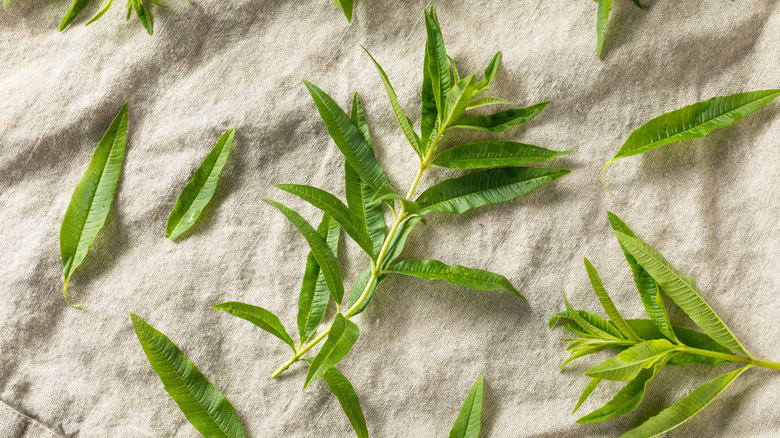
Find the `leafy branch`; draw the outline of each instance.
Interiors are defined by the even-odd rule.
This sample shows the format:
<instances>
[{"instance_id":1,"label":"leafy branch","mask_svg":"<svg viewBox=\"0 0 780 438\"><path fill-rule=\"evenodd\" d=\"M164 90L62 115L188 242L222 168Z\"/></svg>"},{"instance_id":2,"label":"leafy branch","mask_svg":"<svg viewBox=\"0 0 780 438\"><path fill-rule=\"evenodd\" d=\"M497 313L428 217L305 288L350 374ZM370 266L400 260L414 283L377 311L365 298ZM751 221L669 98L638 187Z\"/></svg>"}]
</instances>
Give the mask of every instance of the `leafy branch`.
<instances>
[{"instance_id":1,"label":"leafy branch","mask_svg":"<svg viewBox=\"0 0 780 438\"><path fill-rule=\"evenodd\" d=\"M693 278L678 271L657 251L637 238L624 222L612 213L608 213L610 222L633 273L635 282L649 319L624 319L608 295L594 266L585 258L585 266L595 294L606 312L609 320L587 311L574 309L564 294L566 310L552 317L549 324L551 329L561 319L571 320L563 328L576 336L567 340L572 355L564 361L561 368L573 360L609 349L621 351L617 355L584 372L591 380L576 404L575 413L603 380L628 381L626 385L605 405L578 419L577 423L586 424L604 421L633 411L639 406L649 384L666 365L681 365L700 364L713 366L726 362L740 363L746 366L707 382L673 405L622 436L633 438L655 437L680 425L692 417L705 407L747 369L756 366L780 371L780 364L757 359L749 353L715 312L702 298ZM674 325L670 322L664 299L670 299L687 314L704 333Z\"/></svg>"}]
</instances>

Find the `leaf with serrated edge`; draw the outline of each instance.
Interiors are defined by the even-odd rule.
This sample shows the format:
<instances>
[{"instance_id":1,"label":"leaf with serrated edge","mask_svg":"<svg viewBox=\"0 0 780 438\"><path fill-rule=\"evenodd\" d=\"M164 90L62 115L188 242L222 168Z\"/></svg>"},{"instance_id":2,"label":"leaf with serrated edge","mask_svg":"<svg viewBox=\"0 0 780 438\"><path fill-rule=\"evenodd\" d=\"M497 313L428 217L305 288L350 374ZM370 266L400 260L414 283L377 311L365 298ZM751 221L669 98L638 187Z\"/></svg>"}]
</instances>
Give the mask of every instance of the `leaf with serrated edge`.
<instances>
[{"instance_id":1,"label":"leaf with serrated edge","mask_svg":"<svg viewBox=\"0 0 780 438\"><path fill-rule=\"evenodd\" d=\"M478 438L481 430L481 413L483 397L483 377L479 376L471 388L465 400L457 418L449 434L449 438Z\"/></svg>"},{"instance_id":2,"label":"leaf with serrated edge","mask_svg":"<svg viewBox=\"0 0 780 438\"><path fill-rule=\"evenodd\" d=\"M440 280L454 284L480 290L505 290L520 299L526 300L512 285L507 278L502 275L482 270L455 265L449 266L437 260L421 260L407 259L388 268L385 272L401 274L409 276L413 276L430 280Z\"/></svg>"},{"instance_id":3,"label":"leaf with serrated edge","mask_svg":"<svg viewBox=\"0 0 780 438\"><path fill-rule=\"evenodd\" d=\"M314 332L320 324L326 312L330 294L323 275L314 255L311 251L307 257L305 270L298 302L297 324L301 343L305 342ZM331 219L327 214L323 214L323 218L317 230L333 254L337 258L341 227L336 221Z\"/></svg>"},{"instance_id":4,"label":"leaf with serrated edge","mask_svg":"<svg viewBox=\"0 0 780 438\"><path fill-rule=\"evenodd\" d=\"M490 115L466 116L459 119L450 125L453 128L460 128L478 130L493 132L503 132L514 126L526 123L537 116L550 102L547 101L524 108L511 109L495 113Z\"/></svg>"},{"instance_id":5,"label":"leaf with serrated edge","mask_svg":"<svg viewBox=\"0 0 780 438\"><path fill-rule=\"evenodd\" d=\"M606 380L612 380L625 381L634 379L644 367L657 361L675 349L675 345L664 339L659 339L639 343L625 350L617 355L586 371L585 375L589 377L597 377Z\"/></svg>"},{"instance_id":6,"label":"leaf with serrated edge","mask_svg":"<svg viewBox=\"0 0 780 438\"><path fill-rule=\"evenodd\" d=\"M294 342L282 324L278 317L269 311L261 307L238 302L227 302L210 307L213 309L223 311L232 315L250 322L260 328L282 340L287 344L295 351L295 346Z\"/></svg>"},{"instance_id":7,"label":"leaf with serrated edge","mask_svg":"<svg viewBox=\"0 0 780 438\"><path fill-rule=\"evenodd\" d=\"M454 169L475 169L499 166L519 166L531 162L547 162L564 155L574 152L573 150L565 151L553 151L542 147L510 141L486 141L475 143L459 145L444 151L437 156L432 163L442 167Z\"/></svg>"},{"instance_id":8,"label":"leaf with serrated edge","mask_svg":"<svg viewBox=\"0 0 780 438\"><path fill-rule=\"evenodd\" d=\"M326 341L312 362L306 377L305 383L303 389L307 389L310 385L324 374L346 356L356 341L359 335L359 331L358 326L354 323L345 319L342 314L337 314Z\"/></svg>"}]
</instances>

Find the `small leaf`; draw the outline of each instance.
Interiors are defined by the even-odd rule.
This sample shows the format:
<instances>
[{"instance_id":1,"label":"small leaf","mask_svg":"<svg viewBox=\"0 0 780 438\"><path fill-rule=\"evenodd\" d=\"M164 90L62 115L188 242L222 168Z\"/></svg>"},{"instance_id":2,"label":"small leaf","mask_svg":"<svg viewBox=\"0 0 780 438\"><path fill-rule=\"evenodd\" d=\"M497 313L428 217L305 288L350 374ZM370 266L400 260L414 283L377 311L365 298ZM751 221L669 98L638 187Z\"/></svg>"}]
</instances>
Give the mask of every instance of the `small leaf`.
<instances>
[{"instance_id":1,"label":"small leaf","mask_svg":"<svg viewBox=\"0 0 780 438\"><path fill-rule=\"evenodd\" d=\"M356 304L366 290L367 287L372 275L372 268L370 265L361 273L353 286L350 290L348 296L348 305L350 309ZM363 302L352 313L352 317L362 312L371 301L379 285L386 277L386 275L379 275L374 281L369 289Z\"/></svg>"},{"instance_id":2,"label":"small leaf","mask_svg":"<svg viewBox=\"0 0 780 438\"><path fill-rule=\"evenodd\" d=\"M484 79L476 83L477 90L483 90L487 88L492 82L499 68L502 56L502 52L498 51L494 56L489 63L484 72Z\"/></svg>"},{"instance_id":3,"label":"small leaf","mask_svg":"<svg viewBox=\"0 0 780 438\"><path fill-rule=\"evenodd\" d=\"M446 180L427 189L415 200L420 207L420 215L435 211L459 214L477 207L510 201L530 193L539 188L571 172L565 169L534 168L528 167L506 167L477 172L461 177Z\"/></svg>"},{"instance_id":4,"label":"small leaf","mask_svg":"<svg viewBox=\"0 0 780 438\"><path fill-rule=\"evenodd\" d=\"M326 340L321 349L313 360L307 374L303 390L307 389L311 383L315 381L321 377L341 360L350 350L356 341L359 335L359 329L357 325L352 322L345 319L342 314L337 314Z\"/></svg>"},{"instance_id":5,"label":"small leaf","mask_svg":"<svg viewBox=\"0 0 780 438\"><path fill-rule=\"evenodd\" d=\"M471 102L467 105L466 110L469 110L484 106L499 104L517 105L516 103L505 99L494 97L484 97Z\"/></svg>"},{"instance_id":6,"label":"small leaf","mask_svg":"<svg viewBox=\"0 0 780 438\"><path fill-rule=\"evenodd\" d=\"M474 76L473 73L468 76L454 85L450 90L447 96L444 113L442 117L444 127L448 126L462 116L472 98L474 91Z\"/></svg>"},{"instance_id":7,"label":"small leaf","mask_svg":"<svg viewBox=\"0 0 780 438\"><path fill-rule=\"evenodd\" d=\"M136 334L151 365L160 378L167 392L180 408L191 424L204 436L213 437L241 438L246 436L239 419L233 407L223 394L206 379L187 356L166 336L152 327L135 314L131 313L131 318Z\"/></svg>"},{"instance_id":8,"label":"small leaf","mask_svg":"<svg viewBox=\"0 0 780 438\"><path fill-rule=\"evenodd\" d=\"M612 0L598 0L597 30L597 58L600 59L602 53L606 32L607 24L611 10Z\"/></svg>"},{"instance_id":9,"label":"small leaf","mask_svg":"<svg viewBox=\"0 0 780 438\"><path fill-rule=\"evenodd\" d=\"M573 150L559 152L532 145L508 141L487 141L456 146L444 151L435 158L432 163L446 168L457 169L474 169L498 166L519 166L531 162L546 162L558 157L574 152Z\"/></svg>"},{"instance_id":10,"label":"small leaf","mask_svg":"<svg viewBox=\"0 0 780 438\"><path fill-rule=\"evenodd\" d=\"M232 315L250 322L255 325L280 339L290 346L295 353L295 345L292 339L277 316L264 308L239 302L227 302L210 307L213 309L223 311Z\"/></svg>"},{"instance_id":11,"label":"small leaf","mask_svg":"<svg viewBox=\"0 0 780 438\"><path fill-rule=\"evenodd\" d=\"M59 28L59 32L62 32L66 27L70 25L85 7L89 4L90 0L73 0L73 3L61 21Z\"/></svg>"},{"instance_id":12,"label":"small leaf","mask_svg":"<svg viewBox=\"0 0 780 438\"><path fill-rule=\"evenodd\" d=\"M528 122L539 114L550 102L547 101L524 108L512 109L489 115L471 116L462 117L450 125L453 128L459 128L479 130L493 132L503 132L514 126Z\"/></svg>"},{"instance_id":13,"label":"small leaf","mask_svg":"<svg viewBox=\"0 0 780 438\"><path fill-rule=\"evenodd\" d=\"M201 164L180 194L166 224L166 237L173 240L190 228L196 221L214 194L219 180L219 176L231 151L235 131L235 127L224 133Z\"/></svg>"},{"instance_id":14,"label":"small leaf","mask_svg":"<svg viewBox=\"0 0 780 438\"><path fill-rule=\"evenodd\" d=\"M551 330L557 322L559 318L565 318L574 320L577 316L585 320L589 324L610 335L610 336L618 339L622 337L621 333L614 324L593 313L582 310L576 310L571 312L567 311L558 313L550 319L548 325Z\"/></svg>"},{"instance_id":15,"label":"small leaf","mask_svg":"<svg viewBox=\"0 0 780 438\"><path fill-rule=\"evenodd\" d=\"M115 195L124 158L127 138L128 114L128 104L125 103L98 144L86 170L74 191L62 222L60 233L60 247L64 278L63 294L67 303L67 288L70 277L86 256L98 233L104 224Z\"/></svg>"},{"instance_id":16,"label":"small leaf","mask_svg":"<svg viewBox=\"0 0 780 438\"><path fill-rule=\"evenodd\" d=\"M593 265L587 258L584 258L585 266L595 294L599 300L607 315L610 319L625 336L630 339L639 340L638 336L633 331L629 325L625 321L622 317L609 296L603 285L601 278Z\"/></svg>"},{"instance_id":17,"label":"small leaf","mask_svg":"<svg viewBox=\"0 0 780 438\"><path fill-rule=\"evenodd\" d=\"M147 31L150 36L153 34L153 25L152 18L147 9L144 5L142 1L133 2L133 8L142 24Z\"/></svg>"},{"instance_id":18,"label":"small leaf","mask_svg":"<svg viewBox=\"0 0 780 438\"><path fill-rule=\"evenodd\" d=\"M479 290L505 290L520 299L526 300L512 285L507 278L499 274L477 269L469 268L458 265L449 266L437 260L418 260L408 259L396 264L385 270L386 272L418 277L430 280L441 280L453 284Z\"/></svg>"},{"instance_id":19,"label":"small leaf","mask_svg":"<svg viewBox=\"0 0 780 438\"><path fill-rule=\"evenodd\" d=\"M479 376L471 388L465 400L457 418L449 434L449 438L478 438L481 430L481 413L483 397L483 377Z\"/></svg>"},{"instance_id":20,"label":"small leaf","mask_svg":"<svg viewBox=\"0 0 780 438\"><path fill-rule=\"evenodd\" d=\"M345 16L350 23L352 18L353 12L353 0L334 0L335 3L342 9Z\"/></svg>"},{"instance_id":21,"label":"small leaf","mask_svg":"<svg viewBox=\"0 0 780 438\"><path fill-rule=\"evenodd\" d=\"M425 17L428 43L426 49L428 56L428 68L430 72L431 84L440 122L444 113L446 99L451 87L448 59L440 26L436 13L435 7L431 6L430 12L425 11Z\"/></svg>"},{"instance_id":22,"label":"small leaf","mask_svg":"<svg viewBox=\"0 0 780 438\"><path fill-rule=\"evenodd\" d=\"M361 408L358 397L353 387L343 374L334 367L325 372L322 376L322 378L336 397L349 420L358 438L368 438L369 436L365 417Z\"/></svg>"},{"instance_id":23,"label":"small leaf","mask_svg":"<svg viewBox=\"0 0 780 438\"><path fill-rule=\"evenodd\" d=\"M676 403L650 419L638 427L624 434L620 438L646 438L655 437L675 428L691 418L710 403L738 377L752 366L746 366L716 378L704 384Z\"/></svg>"},{"instance_id":24,"label":"small leaf","mask_svg":"<svg viewBox=\"0 0 780 438\"><path fill-rule=\"evenodd\" d=\"M96 21L104 15L110 8L112 6L113 0L104 0L104 2L101 6L99 10L86 24L87 25L88 25Z\"/></svg>"},{"instance_id":25,"label":"small leaf","mask_svg":"<svg viewBox=\"0 0 780 438\"><path fill-rule=\"evenodd\" d=\"M380 270L390 266L401 253L405 245L406 239L413 229L422 219L420 216L413 216L400 224L398 229L390 243L384 261L383 266L380 266Z\"/></svg>"},{"instance_id":26,"label":"small leaf","mask_svg":"<svg viewBox=\"0 0 780 438\"><path fill-rule=\"evenodd\" d=\"M339 270L337 261L334 255L318 232L296 212L277 202L269 199L264 199L269 203L281 211L287 218L301 233L307 241L322 271L328 288L332 296L337 303L341 303L344 293L344 289Z\"/></svg>"},{"instance_id":27,"label":"small leaf","mask_svg":"<svg viewBox=\"0 0 780 438\"><path fill-rule=\"evenodd\" d=\"M392 200L397 200L403 205L405 213L414 214L419 210L419 206L414 202L397 193L394 187L387 184L384 184L375 194L371 201L373 202L388 201L392 207Z\"/></svg>"},{"instance_id":28,"label":"small leaf","mask_svg":"<svg viewBox=\"0 0 780 438\"><path fill-rule=\"evenodd\" d=\"M625 381L634 379L643 368L653 364L675 349L675 345L664 339L659 339L639 343L634 346L629 348L615 356L588 370L585 375L589 377L595 377L607 380Z\"/></svg>"},{"instance_id":29,"label":"small leaf","mask_svg":"<svg viewBox=\"0 0 780 438\"><path fill-rule=\"evenodd\" d=\"M623 335L616 328L615 330L616 334L611 330L605 328L613 324L607 322L603 325L603 329L591 323L587 320L577 311L573 309L567 298L565 291L563 294L564 301L567 311L567 317L573 320L585 331L601 339L613 340L622 339Z\"/></svg>"},{"instance_id":30,"label":"small leaf","mask_svg":"<svg viewBox=\"0 0 780 438\"><path fill-rule=\"evenodd\" d=\"M459 72L457 68L457 66L454 60L448 55L447 57L449 62L450 69L452 73L453 78L453 83L457 83L461 80Z\"/></svg>"},{"instance_id":31,"label":"small leaf","mask_svg":"<svg viewBox=\"0 0 780 438\"><path fill-rule=\"evenodd\" d=\"M584 390L577 403L572 413L572 414L576 413L585 401L586 401L602 380L598 378L592 378Z\"/></svg>"}]
</instances>

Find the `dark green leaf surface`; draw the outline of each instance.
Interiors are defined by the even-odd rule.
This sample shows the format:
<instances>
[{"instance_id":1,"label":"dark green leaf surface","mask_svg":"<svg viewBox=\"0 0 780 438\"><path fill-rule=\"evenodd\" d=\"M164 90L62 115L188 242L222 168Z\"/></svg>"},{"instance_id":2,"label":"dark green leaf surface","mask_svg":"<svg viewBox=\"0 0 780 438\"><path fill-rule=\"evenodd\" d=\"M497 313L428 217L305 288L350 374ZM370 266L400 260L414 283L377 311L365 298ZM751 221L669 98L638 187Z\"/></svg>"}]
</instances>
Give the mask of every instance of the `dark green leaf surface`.
<instances>
[{"instance_id":1,"label":"dark green leaf surface","mask_svg":"<svg viewBox=\"0 0 780 438\"><path fill-rule=\"evenodd\" d=\"M386 272L418 277L430 280L440 280L457 285L479 290L504 290L519 298L526 300L512 285L507 278L502 275L478 269L469 268L458 265L450 266L436 260L420 260L408 259L394 265L387 269Z\"/></svg>"},{"instance_id":2,"label":"dark green leaf surface","mask_svg":"<svg viewBox=\"0 0 780 438\"><path fill-rule=\"evenodd\" d=\"M449 434L449 438L478 438L481 430L481 413L483 397L483 377L479 376L471 388L465 400L457 418Z\"/></svg>"},{"instance_id":3,"label":"dark green leaf surface","mask_svg":"<svg viewBox=\"0 0 780 438\"><path fill-rule=\"evenodd\" d=\"M128 105L125 104L114 119L96 148L86 170L74 191L62 222L60 232L60 247L64 278L63 293L67 302L67 285L74 270L82 263L98 233L104 224L115 195L124 158L127 138L128 114Z\"/></svg>"},{"instance_id":4,"label":"dark green leaf surface","mask_svg":"<svg viewBox=\"0 0 780 438\"><path fill-rule=\"evenodd\" d=\"M429 69L431 46L433 43L429 34L426 41L423 70L423 76L421 96L421 142L423 155L426 154L434 132L438 117L436 101L433 90L431 73Z\"/></svg>"},{"instance_id":5,"label":"dark green leaf surface","mask_svg":"<svg viewBox=\"0 0 780 438\"><path fill-rule=\"evenodd\" d=\"M487 88L492 82L499 68L502 56L502 52L498 51L494 56L489 63L484 72L484 79L476 83L476 90L483 90Z\"/></svg>"},{"instance_id":6,"label":"dark green leaf surface","mask_svg":"<svg viewBox=\"0 0 780 438\"><path fill-rule=\"evenodd\" d=\"M192 226L196 221L214 194L219 180L219 176L231 151L235 131L235 127L224 133L201 164L180 194L166 224L166 238L175 239Z\"/></svg>"},{"instance_id":7,"label":"dark green leaf surface","mask_svg":"<svg viewBox=\"0 0 780 438\"><path fill-rule=\"evenodd\" d=\"M370 255L373 260L381 248L385 237L385 224L381 201L373 201L377 191L363 181L357 173L349 164L345 162L345 188L348 207L359 223L364 233L368 235L375 253Z\"/></svg>"},{"instance_id":8,"label":"dark green leaf surface","mask_svg":"<svg viewBox=\"0 0 780 438\"><path fill-rule=\"evenodd\" d=\"M189 358L166 336L149 325L135 314L131 313L131 318L136 334L151 365L160 378L167 392L178 405L188 420L200 433L209 438L215 437L242 438L246 436L235 410L223 394L204 377Z\"/></svg>"},{"instance_id":9,"label":"dark green leaf surface","mask_svg":"<svg viewBox=\"0 0 780 438\"><path fill-rule=\"evenodd\" d=\"M142 1L137 1L133 2L133 8L142 24L150 36L153 34L153 25L152 18L147 9L144 5Z\"/></svg>"},{"instance_id":10,"label":"dark green leaf surface","mask_svg":"<svg viewBox=\"0 0 780 438\"><path fill-rule=\"evenodd\" d=\"M321 349L315 357L310 366L303 389L307 389L311 383L322 377L325 373L338 363L342 358L346 356L356 341L359 335L359 330L357 325L352 322L345 319L342 314L337 314L327 338Z\"/></svg>"},{"instance_id":11,"label":"dark green leaf surface","mask_svg":"<svg viewBox=\"0 0 780 438\"><path fill-rule=\"evenodd\" d=\"M432 93L435 99L437 111L439 115L444 114L446 99L451 87L450 74L447 56L439 22L436 13L435 7L431 6L430 12L425 11L425 18L428 42L426 46L428 62L428 69L430 73Z\"/></svg>"},{"instance_id":12,"label":"dark green leaf surface","mask_svg":"<svg viewBox=\"0 0 780 438\"><path fill-rule=\"evenodd\" d=\"M625 381L634 379L644 367L653 364L675 349L675 345L664 339L658 339L639 343L629 348L615 356L588 370L585 375L589 377L594 377L609 380Z\"/></svg>"},{"instance_id":13,"label":"dark green leaf surface","mask_svg":"<svg viewBox=\"0 0 780 438\"><path fill-rule=\"evenodd\" d=\"M210 307L213 309L223 311L232 315L250 322L260 328L275 336L283 341L291 347L295 352L295 344L277 316L264 308L239 302L227 302Z\"/></svg>"},{"instance_id":14,"label":"dark green leaf surface","mask_svg":"<svg viewBox=\"0 0 780 438\"><path fill-rule=\"evenodd\" d=\"M405 213L414 214L420 209L418 204L406 198L402 195L398 194L394 187L387 184L384 184L376 193L371 201L376 202L384 200L387 201L392 207L394 199L398 201L403 205Z\"/></svg>"},{"instance_id":15,"label":"dark green leaf surface","mask_svg":"<svg viewBox=\"0 0 780 438\"><path fill-rule=\"evenodd\" d=\"M59 28L59 32L62 32L65 28L71 24L80 13L90 2L90 0L74 0L71 6L62 19Z\"/></svg>"},{"instance_id":16,"label":"dark green leaf surface","mask_svg":"<svg viewBox=\"0 0 780 438\"><path fill-rule=\"evenodd\" d=\"M538 115L550 102L547 101L524 108L512 109L495 113L490 115L470 116L463 117L449 125L454 128L461 128L479 130L493 132L503 132L512 127L517 125L526 123Z\"/></svg>"},{"instance_id":17,"label":"dark green leaf surface","mask_svg":"<svg viewBox=\"0 0 780 438\"><path fill-rule=\"evenodd\" d=\"M388 248L387 255L385 256L383 265L379 269L383 269L391 265L394 260L400 255L405 245L408 236L414 228L422 219L420 216L415 216L408 219L402 223L390 243Z\"/></svg>"},{"instance_id":18,"label":"dark green leaf surface","mask_svg":"<svg viewBox=\"0 0 780 438\"><path fill-rule=\"evenodd\" d=\"M353 12L353 0L333 0L336 4L338 6L342 9L345 16L350 23L352 18Z\"/></svg>"},{"instance_id":19,"label":"dark green leaf surface","mask_svg":"<svg viewBox=\"0 0 780 438\"><path fill-rule=\"evenodd\" d=\"M431 187L423 192L415 201L420 207L420 215L433 211L445 212L458 214L482 206L506 202L527 194L546 184L571 172L565 169L557 169L522 167L508 167L481 171L457 178L446 180Z\"/></svg>"},{"instance_id":20,"label":"dark green leaf surface","mask_svg":"<svg viewBox=\"0 0 780 438\"><path fill-rule=\"evenodd\" d=\"M447 96L444 113L442 118L444 127L448 126L462 116L471 100L475 89L474 84L474 76L473 73L468 76L454 85L450 90Z\"/></svg>"},{"instance_id":21,"label":"dark green leaf surface","mask_svg":"<svg viewBox=\"0 0 780 438\"><path fill-rule=\"evenodd\" d=\"M446 168L457 169L474 169L501 166L519 166L531 162L547 162L555 158L574 152L572 151L555 151L532 145L509 141L486 141L477 143L465 144L453 147L441 153L433 160L433 164Z\"/></svg>"},{"instance_id":22,"label":"dark green leaf surface","mask_svg":"<svg viewBox=\"0 0 780 438\"><path fill-rule=\"evenodd\" d=\"M355 91L353 98L350 114L350 119L356 126L363 136L370 149L373 150L373 145L368 124L366 119L364 110L359 94Z\"/></svg>"}]
</instances>

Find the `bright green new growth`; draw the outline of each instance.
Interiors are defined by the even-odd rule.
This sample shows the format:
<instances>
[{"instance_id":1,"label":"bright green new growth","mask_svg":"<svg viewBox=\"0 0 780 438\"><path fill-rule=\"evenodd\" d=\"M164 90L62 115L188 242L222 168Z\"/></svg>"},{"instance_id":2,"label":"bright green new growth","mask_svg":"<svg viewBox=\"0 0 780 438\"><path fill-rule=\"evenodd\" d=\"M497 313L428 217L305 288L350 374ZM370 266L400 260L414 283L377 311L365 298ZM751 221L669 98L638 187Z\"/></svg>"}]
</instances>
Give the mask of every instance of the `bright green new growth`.
<instances>
[{"instance_id":1,"label":"bright green new growth","mask_svg":"<svg viewBox=\"0 0 780 438\"><path fill-rule=\"evenodd\" d=\"M153 32L153 24L151 15L144 4L144 0L128 0L126 5L127 11L127 20L129 20L133 10L150 36ZM73 3L63 18L59 27L60 33L71 24L83 10L88 6L91 0L73 0ZM86 26L96 21L100 18L109 10L113 3L113 0L105 0L98 11L86 24ZM167 7L166 5L157 0L148 0L152 3L163 8Z\"/></svg>"},{"instance_id":2,"label":"bright green new growth","mask_svg":"<svg viewBox=\"0 0 780 438\"><path fill-rule=\"evenodd\" d=\"M701 138L714 129L725 127L748 115L769 103L780 95L780 89L769 89L715 97L661 115L647 122L630 134L626 141L612 159L606 163L602 171L602 182L607 189L604 179L604 174L609 166L620 159L646 152L664 145L686 139Z\"/></svg>"},{"instance_id":3,"label":"bright green new growth","mask_svg":"<svg viewBox=\"0 0 780 438\"><path fill-rule=\"evenodd\" d=\"M60 228L60 247L64 278L63 293L66 302L72 305L67 298L67 286L73 271L82 263L98 233L103 226L114 198L120 175L125 153L128 119L128 104L125 103L111 124L96 148L86 170L74 191Z\"/></svg>"},{"instance_id":4,"label":"bright green new growth","mask_svg":"<svg viewBox=\"0 0 780 438\"><path fill-rule=\"evenodd\" d=\"M231 151L235 131L235 127L224 133L204 160L180 194L166 224L166 238L175 239L191 227L196 221L205 207L214 195L221 171L224 166Z\"/></svg>"},{"instance_id":5,"label":"bright green new growth","mask_svg":"<svg viewBox=\"0 0 780 438\"><path fill-rule=\"evenodd\" d=\"M131 312L130 316L138 339L153 369L157 373L169 395L179 406L191 424L206 437L244 438L246 435L234 409L224 395L207 380L188 357L166 336L155 329L139 317Z\"/></svg>"},{"instance_id":6,"label":"bright green new growth","mask_svg":"<svg viewBox=\"0 0 780 438\"><path fill-rule=\"evenodd\" d=\"M500 51L491 61L482 80L476 81L474 73L461 78L446 52L435 8L425 14L427 38L423 72L421 122L421 135L417 133L400 104L386 74L371 56L389 97L393 113L417 157L419 170L407 193L401 195L377 160L361 101L355 92L350 113L345 113L329 95L310 82L304 81L329 134L345 158L345 203L336 196L318 188L297 184L282 184L275 186L304 200L323 211L322 221L316 229L297 213L279 202L266 200L283 214L303 235L310 247L298 303L298 340L294 342L277 318L265 309L238 303L226 303L215 307L254 323L291 346L294 355L271 376L275 378L297 362L309 363L304 390L322 377L334 392L359 437L368 436L364 418L352 386L334 367L351 349L359 335L358 327L351 319L366 308L387 275L398 274L443 281L479 290L504 290L519 298L523 298L505 276L491 272L429 260L398 260L408 236L425 215L435 211L458 214L481 206L511 201L571 172L569 170L516 166L529 162L545 162L569 152L555 152L540 147L506 141L483 142L457 146L451 151L443 151L441 140L450 128L478 129L498 132L528 121L542 111L548 102L485 116L468 116L469 109L479 106L512 103L502 99L474 99L488 89L499 67ZM366 253L368 264L348 292L344 287L337 262L339 233L342 229ZM426 170L433 166L482 170L433 185L416 198L415 194ZM468 408L464 407L465 436L472 437L478 432L481 378L467 400ZM336 316L329 328L318 330L331 297L336 304ZM382 206L387 204L394 220L388 228ZM320 350L312 357L306 354L324 340ZM513 166L488 169L494 166Z\"/></svg>"},{"instance_id":7,"label":"bright green new growth","mask_svg":"<svg viewBox=\"0 0 780 438\"><path fill-rule=\"evenodd\" d=\"M592 378L574 408L575 413L603 379L629 382L613 398L602 407L579 419L576 423L585 424L599 422L629 413L638 407L644 396L646 388L666 364L675 365L702 364L712 366L725 362L747 364L742 368L709 381L673 405L622 436L634 438L655 437L680 425L699 412L744 371L754 366L780 370L780 364L756 359L746 351L726 325L702 298L692 278L676 270L657 251L638 239L625 223L612 213L608 213L615 234L633 271L637 286L650 319L624 320L607 293L596 270L589 260L585 259L586 268L596 295L610 320L586 311L573 309L564 294L566 311L556 314L550 321L550 329L562 318L574 321L563 328L578 336L567 340L570 344L567 349L573 353L563 364L584 356L612 348L621 351L617 355L587 370L585 376ZM665 308L663 296L670 297L705 333L672 325ZM651 290L653 297L652 301L648 296Z\"/></svg>"}]
</instances>

